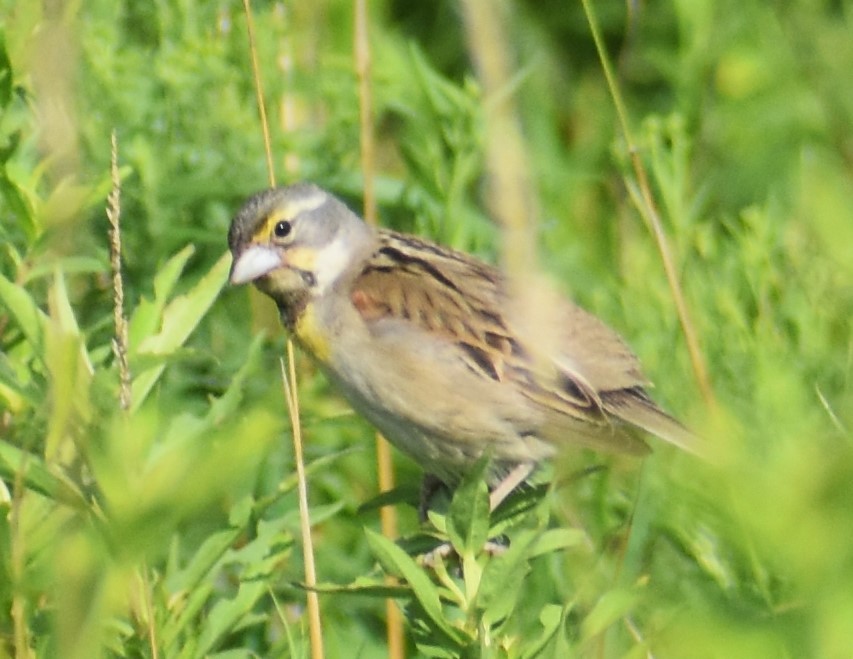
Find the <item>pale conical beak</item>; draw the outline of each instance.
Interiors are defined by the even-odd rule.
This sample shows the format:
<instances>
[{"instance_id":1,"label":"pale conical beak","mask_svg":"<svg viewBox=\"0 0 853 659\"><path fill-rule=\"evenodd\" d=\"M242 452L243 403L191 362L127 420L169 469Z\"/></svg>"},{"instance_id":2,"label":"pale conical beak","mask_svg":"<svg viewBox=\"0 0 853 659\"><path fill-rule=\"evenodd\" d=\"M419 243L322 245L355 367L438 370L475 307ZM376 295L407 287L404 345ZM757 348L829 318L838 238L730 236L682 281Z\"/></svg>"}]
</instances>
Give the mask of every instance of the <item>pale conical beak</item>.
<instances>
[{"instance_id":1,"label":"pale conical beak","mask_svg":"<svg viewBox=\"0 0 853 659\"><path fill-rule=\"evenodd\" d=\"M272 248L260 245L251 245L246 249L233 261L230 273L230 282L235 285L244 284L256 280L282 265L282 260L280 254Z\"/></svg>"}]
</instances>

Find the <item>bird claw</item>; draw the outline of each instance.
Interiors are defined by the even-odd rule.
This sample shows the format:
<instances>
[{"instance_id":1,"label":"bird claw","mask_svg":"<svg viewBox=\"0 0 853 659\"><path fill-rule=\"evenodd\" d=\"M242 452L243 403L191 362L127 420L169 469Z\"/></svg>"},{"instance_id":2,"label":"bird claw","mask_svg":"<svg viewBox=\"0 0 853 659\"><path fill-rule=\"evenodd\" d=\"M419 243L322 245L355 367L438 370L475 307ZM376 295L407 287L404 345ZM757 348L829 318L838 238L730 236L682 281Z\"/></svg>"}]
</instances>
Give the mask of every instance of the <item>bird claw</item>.
<instances>
[{"instance_id":1,"label":"bird claw","mask_svg":"<svg viewBox=\"0 0 853 659\"><path fill-rule=\"evenodd\" d=\"M450 558L455 556L458 561L459 555L449 542L444 542L433 549L423 554L418 558L418 562L423 566L431 569L435 569L439 561L443 563ZM508 543L504 540L496 540L488 540L483 546L481 551L492 557L500 556L508 550Z\"/></svg>"}]
</instances>

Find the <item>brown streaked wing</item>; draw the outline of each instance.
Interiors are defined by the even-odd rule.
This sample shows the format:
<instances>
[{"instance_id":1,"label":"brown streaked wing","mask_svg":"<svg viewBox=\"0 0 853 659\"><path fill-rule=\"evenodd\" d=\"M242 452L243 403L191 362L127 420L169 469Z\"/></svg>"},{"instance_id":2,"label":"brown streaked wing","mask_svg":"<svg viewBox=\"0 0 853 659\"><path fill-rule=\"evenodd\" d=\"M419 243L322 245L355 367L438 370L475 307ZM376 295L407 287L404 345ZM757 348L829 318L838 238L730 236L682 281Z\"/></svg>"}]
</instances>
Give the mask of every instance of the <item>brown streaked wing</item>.
<instances>
[{"instance_id":1,"label":"brown streaked wing","mask_svg":"<svg viewBox=\"0 0 853 659\"><path fill-rule=\"evenodd\" d=\"M490 378L501 380L509 339L500 314L492 311L500 307L500 276L497 270L453 251L425 241L388 231L380 231L380 247L375 251L353 283L350 296L355 307L368 322L384 318L393 318L408 321L424 330L444 337L459 344L470 368Z\"/></svg>"},{"instance_id":2,"label":"brown streaked wing","mask_svg":"<svg viewBox=\"0 0 853 659\"><path fill-rule=\"evenodd\" d=\"M599 449L643 455L649 448L630 428L635 426L691 451L692 434L654 404L642 388L647 384L636 357L617 333L591 314L569 302L563 308L558 329L565 354L548 358L544 373L532 355L534 351L523 345L503 314L507 301L505 280L499 270L454 250L411 236L380 229L379 246L352 284L351 301L368 323L384 318L403 320L456 343L467 366L480 375L499 382L510 382L546 415L545 433L550 442L574 441Z\"/></svg>"},{"instance_id":3,"label":"brown streaked wing","mask_svg":"<svg viewBox=\"0 0 853 659\"><path fill-rule=\"evenodd\" d=\"M534 369L530 355L510 329L501 311L506 301L504 278L498 270L463 254L414 237L383 230L380 234L380 246L369 259L353 283L350 296L354 305L368 323L384 318L393 318L410 322L425 330L457 343L469 368L486 377L501 382L509 377L527 397L536 403L577 419L607 424L598 405L597 393L582 382L561 371L553 386L544 386Z\"/></svg>"}]
</instances>

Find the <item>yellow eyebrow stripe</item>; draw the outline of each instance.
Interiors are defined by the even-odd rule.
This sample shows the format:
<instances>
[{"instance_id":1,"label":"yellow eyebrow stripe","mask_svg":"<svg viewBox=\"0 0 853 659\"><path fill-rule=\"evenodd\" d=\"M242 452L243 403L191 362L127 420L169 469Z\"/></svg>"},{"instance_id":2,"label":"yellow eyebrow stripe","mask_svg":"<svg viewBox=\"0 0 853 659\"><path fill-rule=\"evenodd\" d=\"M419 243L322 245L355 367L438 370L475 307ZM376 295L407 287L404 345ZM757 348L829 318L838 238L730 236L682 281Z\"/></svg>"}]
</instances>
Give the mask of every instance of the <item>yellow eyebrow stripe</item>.
<instances>
[{"instance_id":1,"label":"yellow eyebrow stripe","mask_svg":"<svg viewBox=\"0 0 853 659\"><path fill-rule=\"evenodd\" d=\"M282 220L292 220L301 213L311 211L318 208L327 201L329 195L318 190L316 193L304 198L287 202L286 204L275 208L259 226L252 237L253 241L257 241L266 240L272 233L275 224Z\"/></svg>"}]
</instances>

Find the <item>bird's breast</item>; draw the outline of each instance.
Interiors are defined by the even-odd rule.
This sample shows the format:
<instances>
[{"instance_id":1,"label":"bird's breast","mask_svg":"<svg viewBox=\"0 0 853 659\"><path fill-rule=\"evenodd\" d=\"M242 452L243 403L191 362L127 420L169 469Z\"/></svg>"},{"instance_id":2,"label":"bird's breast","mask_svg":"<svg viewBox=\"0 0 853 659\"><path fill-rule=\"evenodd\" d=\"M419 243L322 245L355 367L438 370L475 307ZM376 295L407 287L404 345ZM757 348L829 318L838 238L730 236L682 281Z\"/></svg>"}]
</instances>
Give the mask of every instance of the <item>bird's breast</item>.
<instances>
[{"instance_id":1,"label":"bird's breast","mask_svg":"<svg viewBox=\"0 0 853 659\"><path fill-rule=\"evenodd\" d=\"M300 344L319 362L325 364L329 363L332 349L327 329L318 319L316 307L309 303L294 320L292 327L292 332Z\"/></svg>"}]
</instances>

